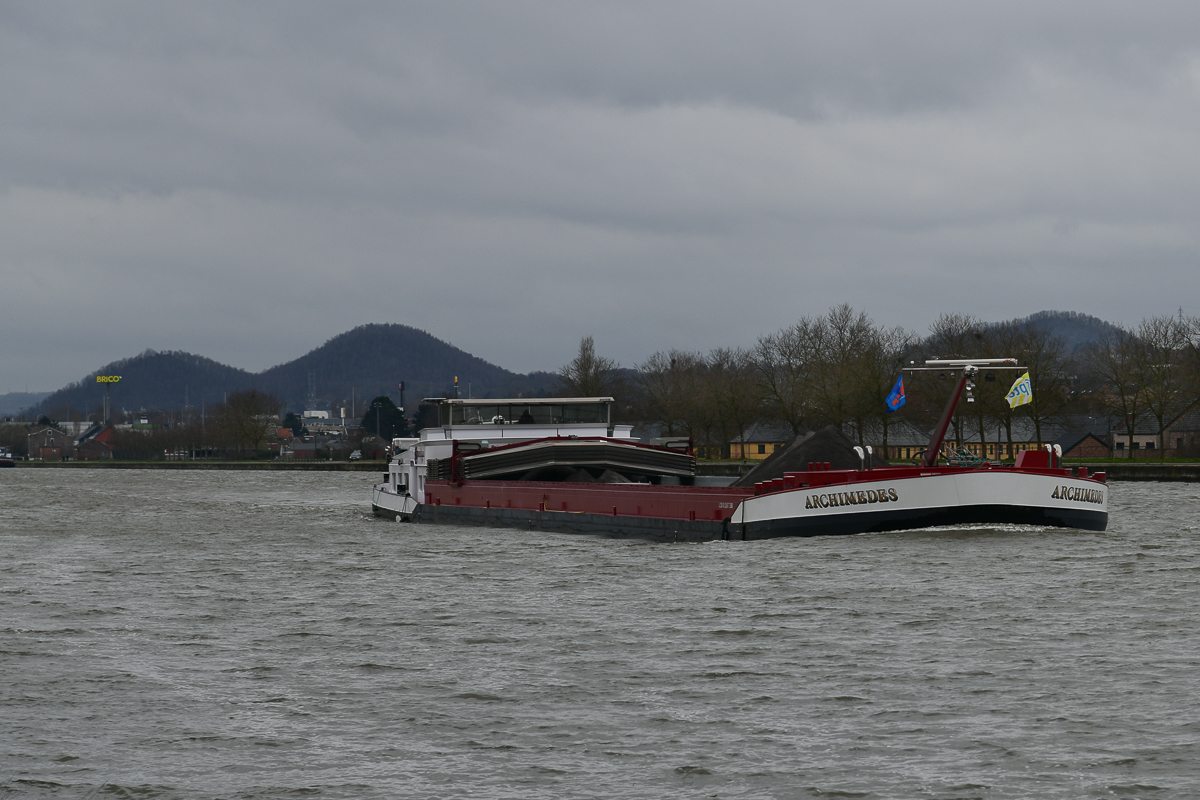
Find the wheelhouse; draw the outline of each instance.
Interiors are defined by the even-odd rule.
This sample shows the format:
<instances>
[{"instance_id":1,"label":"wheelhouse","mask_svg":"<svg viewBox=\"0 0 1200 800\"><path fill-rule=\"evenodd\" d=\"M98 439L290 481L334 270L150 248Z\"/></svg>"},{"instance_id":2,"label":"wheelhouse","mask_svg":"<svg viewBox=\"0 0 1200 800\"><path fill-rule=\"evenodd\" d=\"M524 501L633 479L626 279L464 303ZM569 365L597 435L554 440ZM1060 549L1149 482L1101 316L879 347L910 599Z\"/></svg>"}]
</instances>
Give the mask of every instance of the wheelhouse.
<instances>
[{"instance_id":1,"label":"wheelhouse","mask_svg":"<svg viewBox=\"0 0 1200 800\"><path fill-rule=\"evenodd\" d=\"M578 425L601 426L607 429L612 428L612 397L592 397L585 398L473 399L451 398L426 398L423 402L437 407L439 427L490 425L546 425L561 426Z\"/></svg>"}]
</instances>

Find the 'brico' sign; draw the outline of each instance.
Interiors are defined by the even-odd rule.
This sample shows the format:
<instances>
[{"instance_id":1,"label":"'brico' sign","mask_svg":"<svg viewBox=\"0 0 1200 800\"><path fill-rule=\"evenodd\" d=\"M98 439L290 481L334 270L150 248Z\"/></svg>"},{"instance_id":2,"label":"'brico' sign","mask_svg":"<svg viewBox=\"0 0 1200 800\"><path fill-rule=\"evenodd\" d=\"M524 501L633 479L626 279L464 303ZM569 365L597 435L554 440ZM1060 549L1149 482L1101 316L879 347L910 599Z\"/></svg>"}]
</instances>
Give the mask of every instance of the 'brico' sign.
<instances>
[{"instance_id":1,"label":"'brico' sign","mask_svg":"<svg viewBox=\"0 0 1200 800\"><path fill-rule=\"evenodd\" d=\"M114 375L112 376L97 376L97 383L119 383L121 379L121 376Z\"/></svg>"}]
</instances>

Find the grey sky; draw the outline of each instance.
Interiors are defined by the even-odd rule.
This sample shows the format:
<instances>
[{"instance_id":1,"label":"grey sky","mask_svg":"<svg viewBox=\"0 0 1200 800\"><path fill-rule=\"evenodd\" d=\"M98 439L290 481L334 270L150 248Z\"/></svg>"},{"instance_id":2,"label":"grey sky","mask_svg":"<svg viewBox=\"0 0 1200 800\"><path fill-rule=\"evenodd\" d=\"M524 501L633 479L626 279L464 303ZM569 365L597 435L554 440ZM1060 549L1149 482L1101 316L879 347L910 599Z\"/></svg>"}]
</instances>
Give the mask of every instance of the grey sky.
<instances>
[{"instance_id":1,"label":"grey sky","mask_svg":"<svg viewBox=\"0 0 1200 800\"><path fill-rule=\"evenodd\" d=\"M1195 307L1200 245L1200 6L1183 3L687 3L174 4L4 3L0 18L0 391L56 388L116 358L151 349L185 349L254 371L295 357L364 321L408 323L511 370L554 369L571 358L581 335L595 335L598 351L631 366L660 348L750 345L757 336L845 301L883 321L923 332L941 310L1005 319L1049 308L1084 311L1119 323Z\"/></svg>"}]
</instances>

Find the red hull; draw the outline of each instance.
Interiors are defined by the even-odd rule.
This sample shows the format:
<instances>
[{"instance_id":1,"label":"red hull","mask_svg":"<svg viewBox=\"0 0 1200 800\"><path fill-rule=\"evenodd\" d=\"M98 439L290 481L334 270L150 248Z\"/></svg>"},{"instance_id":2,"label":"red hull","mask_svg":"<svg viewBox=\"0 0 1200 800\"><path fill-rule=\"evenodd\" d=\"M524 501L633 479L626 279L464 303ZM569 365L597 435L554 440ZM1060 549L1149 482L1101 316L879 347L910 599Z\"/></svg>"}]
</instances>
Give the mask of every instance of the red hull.
<instances>
[{"instance_id":1,"label":"red hull","mask_svg":"<svg viewBox=\"0 0 1200 800\"><path fill-rule=\"evenodd\" d=\"M648 517L695 521L720 521L729 517L742 499L755 495L752 488L661 486L638 484L600 484L479 480L456 485L446 481L428 480L425 485L425 503L432 506L460 506L480 508L601 514L625 517Z\"/></svg>"}]
</instances>

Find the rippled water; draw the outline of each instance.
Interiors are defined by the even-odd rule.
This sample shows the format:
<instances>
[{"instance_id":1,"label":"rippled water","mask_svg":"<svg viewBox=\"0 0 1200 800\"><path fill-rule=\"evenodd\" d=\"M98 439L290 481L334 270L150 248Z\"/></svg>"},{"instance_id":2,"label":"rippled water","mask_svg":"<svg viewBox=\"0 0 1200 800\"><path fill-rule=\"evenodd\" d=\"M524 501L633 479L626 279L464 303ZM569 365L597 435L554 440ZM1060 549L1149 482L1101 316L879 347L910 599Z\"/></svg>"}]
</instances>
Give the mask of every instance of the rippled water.
<instances>
[{"instance_id":1,"label":"rippled water","mask_svg":"<svg viewBox=\"0 0 1200 800\"><path fill-rule=\"evenodd\" d=\"M519 531L402 525L369 516L369 475L16 469L0 471L0 797L272 798L277 797L410 797L1047 798L1200 796L1200 552L1196 539L1198 485L1120 483L1112 486L1110 530L1104 534L1044 529L953 529L821 539L693 544L650 544Z\"/></svg>"}]
</instances>

